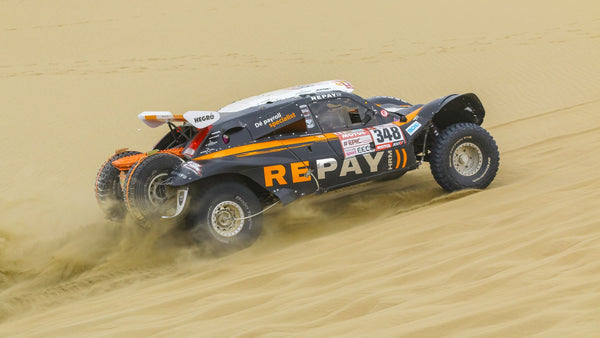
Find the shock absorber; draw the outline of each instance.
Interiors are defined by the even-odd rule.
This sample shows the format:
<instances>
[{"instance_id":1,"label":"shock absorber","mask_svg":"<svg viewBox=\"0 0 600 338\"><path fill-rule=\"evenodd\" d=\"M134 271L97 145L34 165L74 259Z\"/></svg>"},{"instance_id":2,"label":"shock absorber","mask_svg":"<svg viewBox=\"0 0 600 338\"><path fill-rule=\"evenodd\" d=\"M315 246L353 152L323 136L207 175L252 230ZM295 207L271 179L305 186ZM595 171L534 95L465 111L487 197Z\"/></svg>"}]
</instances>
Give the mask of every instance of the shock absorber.
<instances>
[{"instance_id":1,"label":"shock absorber","mask_svg":"<svg viewBox=\"0 0 600 338\"><path fill-rule=\"evenodd\" d=\"M439 131L437 127L432 123L431 123L429 128L430 129L425 132L424 137L423 144L423 148L421 152L421 157L419 161L418 162L418 166L420 166L424 160L425 157L427 153L427 140L430 133L433 134L432 137L434 140L438 135L439 137Z\"/></svg>"},{"instance_id":2,"label":"shock absorber","mask_svg":"<svg viewBox=\"0 0 600 338\"><path fill-rule=\"evenodd\" d=\"M439 132L438 128L432 123L431 122L430 129L432 131L434 138L438 136L439 136L440 133Z\"/></svg>"}]
</instances>

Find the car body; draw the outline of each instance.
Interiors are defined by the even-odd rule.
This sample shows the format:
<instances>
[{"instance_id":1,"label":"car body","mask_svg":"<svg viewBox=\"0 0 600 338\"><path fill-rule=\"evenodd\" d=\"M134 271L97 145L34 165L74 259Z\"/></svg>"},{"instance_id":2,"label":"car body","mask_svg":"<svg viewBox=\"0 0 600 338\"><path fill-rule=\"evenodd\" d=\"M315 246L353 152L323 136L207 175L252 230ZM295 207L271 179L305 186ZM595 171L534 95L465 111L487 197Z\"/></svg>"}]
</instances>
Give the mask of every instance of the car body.
<instances>
[{"instance_id":1,"label":"car body","mask_svg":"<svg viewBox=\"0 0 600 338\"><path fill-rule=\"evenodd\" d=\"M153 128L168 122L171 131L148 153L135 153L110 161L112 167L119 169L122 194L127 209L142 220L157 216L136 209L136 197L145 198L148 189L170 190L170 199L174 201L169 214L160 218L174 218L186 214L189 223L190 214L204 214L211 197L205 194L213 186L233 182L248 189L260 203L260 210L277 202L286 205L306 195L318 194L371 180L396 178L411 170L417 169L423 161L430 161L432 153L439 164L437 175L432 165L433 176L443 188L449 191L466 188L485 188L494 179L499 163L497 148L492 138L480 127L485 115L483 105L475 94L448 95L424 104L412 105L400 98L381 96L365 99L353 93L354 88L347 81L333 80L279 90L237 101L216 111L191 111L179 116L167 112L143 112L137 117ZM162 169L160 184L140 185L140 193L129 193L130 178L142 162L156 153L172 161ZM239 208L235 213L225 207L225 221L255 218L261 211L253 209L251 216ZM452 138L460 148L445 144L436 146L436 139ZM202 222L215 222L219 214L204 217ZM483 145L472 139L482 138ZM224 235L219 242L229 242ZM174 125L176 121L183 122L181 126ZM447 128L451 135L442 134Z\"/></svg>"}]
</instances>

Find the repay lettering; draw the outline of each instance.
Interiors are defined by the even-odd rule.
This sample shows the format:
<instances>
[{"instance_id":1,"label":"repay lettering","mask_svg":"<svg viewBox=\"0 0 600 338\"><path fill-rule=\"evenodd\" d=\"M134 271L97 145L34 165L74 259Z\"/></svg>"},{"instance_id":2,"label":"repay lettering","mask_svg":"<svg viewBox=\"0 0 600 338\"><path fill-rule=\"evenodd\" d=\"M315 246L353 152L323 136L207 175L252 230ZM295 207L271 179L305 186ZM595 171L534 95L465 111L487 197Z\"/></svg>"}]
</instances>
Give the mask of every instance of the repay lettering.
<instances>
[{"instance_id":1,"label":"repay lettering","mask_svg":"<svg viewBox=\"0 0 600 338\"><path fill-rule=\"evenodd\" d=\"M363 154L364 159L365 159L369 166L371 174L377 172L378 166L380 162L383 155L383 152L376 152L372 158L370 154Z\"/></svg>"},{"instance_id":2,"label":"repay lettering","mask_svg":"<svg viewBox=\"0 0 600 338\"><path fill-rule=\"evenodd\" d=\"M328 158L324 159L320 159L316 161L317 169L317 175L318 179L324 179L325 177L325 173L328 172L335 171L337 168L337 161L333 158Z\"/></svg>"},{"instance_id":3,"label":"repay lettering","mask_svg":"<svg viewBox=\"0 0 600 338\"><path fill-rule=\"evenodd\" d=\"M279 185L286 185L287 183L284 178L286 171L285 167L282 165L274 165L272 166L268 166L264 167L265 187L269 187L273 186L273 180L276 180Z\"/></svg>"},{"instance_id":4,"label":"repay lettering","mask_svg":"<svg viewBox=\"0 0 600 338\"><path fill-rule=\"evenodd\" d=\"M360 166L356 157L351 157L353 158L348 158L343 161L341 170L340 175L340 177L346 176L348 172L353 172L356 174L362 174L362 170Z\"/></svg>"},{"instance_id":5,"label":"repay lettering","mask_svg":"<svg viewBox=\"0 0 600 338\"><path fill-rule=\"evenodd\" d=\"M309 163L308 161L303 161L305 162L297 162L291 163L291 167L292 181L294 183L306 182L311 180L310 176L306 177L305 175L308 171L308 167Z\"/></svg>"},{"instance_id":6,"label":"repay lettering","mask_svg":"<svg viewBox=\"0 0 600 338\"><path fill-rule=\"evenodd\" d=\"M271 187L276 184L281 186L291 183L299 183L311 181L312 177L306 175L309 169L309 161L295 162L283 165L274 165L263 167L265 184L266 187ZM338 161L334 158L316 159L317 179L320 180L326 179L327 176L336 175L339 177L345 177L350 173L361 176L364 172L361 163L360 156L345 158L341 163L341 167L338 172ZM377 152L372 155L368 153L362 155L369 168L370 173L377 173L379 165L385 152ZM388 151L388 165L390 164L391 156L391 152ZM288 181L291 175L291 182ZM287 181L286 174L288 175Z\"/></svg>"}]
</instances>

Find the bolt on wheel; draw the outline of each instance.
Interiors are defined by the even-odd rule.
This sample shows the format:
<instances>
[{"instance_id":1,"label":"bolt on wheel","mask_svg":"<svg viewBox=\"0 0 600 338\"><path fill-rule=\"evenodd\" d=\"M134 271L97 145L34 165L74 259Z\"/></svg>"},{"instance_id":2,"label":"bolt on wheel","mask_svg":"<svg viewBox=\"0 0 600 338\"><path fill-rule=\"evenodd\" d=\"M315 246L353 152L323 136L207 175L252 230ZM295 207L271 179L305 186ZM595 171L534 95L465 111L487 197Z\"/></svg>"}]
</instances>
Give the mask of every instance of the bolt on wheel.
<instances>
[{"instance_id":1,"label":"bolt on wheel","mask_svg":"<svg viewBox=\"0 0 600 338\"><path fill-rule=\"evenodd\" d=\"M454 151L452 155L452 164L455 170L460 174L464 176L471 176L477 173L481 168L483 161L483 156L481 151L479 147L473 143L467 142L459 145Z\"/></svg>"}]
</instances>

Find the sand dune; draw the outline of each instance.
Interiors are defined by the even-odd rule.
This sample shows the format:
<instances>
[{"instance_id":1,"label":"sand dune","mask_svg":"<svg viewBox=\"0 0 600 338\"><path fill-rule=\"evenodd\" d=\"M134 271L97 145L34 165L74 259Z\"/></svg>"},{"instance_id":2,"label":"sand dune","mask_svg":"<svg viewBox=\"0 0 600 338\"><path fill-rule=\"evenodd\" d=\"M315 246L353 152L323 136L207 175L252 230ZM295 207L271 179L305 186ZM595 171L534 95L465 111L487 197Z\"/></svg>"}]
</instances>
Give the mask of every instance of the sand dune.
<instances>
[{"instance_id":1,"label":"sand dune","mask_svg":"<svg viewBox=\"0 0 600 338\"><path fill-rule=\"evenodd\" d=\"M297 336L597 336L600 330L600 65L600 4L596 1L573 1L566 5L540 1L488 3L470 0L450 2L272 2L112 1L90 4L70 0L50 2L4 0L0 14L0 78L3 157L0 163L0 298L0 336L130 335ZM95 203L91 185L99 165L116 148L148 149L164 131L148 129L134 117L143 110L216 109L236 99L274 89L340 77L353 83L359 95L396 95L418 104L449 93L476 92L488 110L484 125L496 139L501 152L501 168L495 181L487 190L445 193L434 181L426 165L393 182L367 184L307 199L270 211L262 238L250 248L225 257L215 257L189 242L184 233L105 221Z\"/></svg>"}]
</instances>

